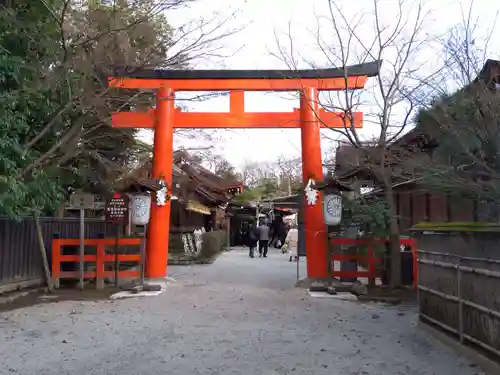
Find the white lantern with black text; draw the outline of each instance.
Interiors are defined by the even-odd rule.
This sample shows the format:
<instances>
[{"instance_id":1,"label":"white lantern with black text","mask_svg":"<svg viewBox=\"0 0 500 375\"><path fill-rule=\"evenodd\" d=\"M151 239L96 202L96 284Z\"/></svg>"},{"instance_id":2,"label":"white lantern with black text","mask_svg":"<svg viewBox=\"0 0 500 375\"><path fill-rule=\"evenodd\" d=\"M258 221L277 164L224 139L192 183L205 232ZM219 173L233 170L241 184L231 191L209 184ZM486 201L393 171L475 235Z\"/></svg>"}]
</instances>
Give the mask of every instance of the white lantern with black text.
<instances>
[{"instance_id":1,"label":"white lantern with black text","mask_svg":"<svg viewBox=\"0 0 500 375\"><path fill-rule=\"evenodd\" d=\"M131 212L131 221L133 225L144 225L148 224L150 216L151 196L143 194L145 195L135 195L132 197Z\"/></svg>"},{"instance_id":2,"label":"white lantern with black text","mask_svg":"<svg viewBox=\"0 0 500 375\"><path fill-rule=\"evenodd\" d=\"M323 210L325 223L328 225L336 225L340 224L342 217L342 198L340 194L329 193L331 194L325 194L323 204Z\"/></svg>"}]
</instances>

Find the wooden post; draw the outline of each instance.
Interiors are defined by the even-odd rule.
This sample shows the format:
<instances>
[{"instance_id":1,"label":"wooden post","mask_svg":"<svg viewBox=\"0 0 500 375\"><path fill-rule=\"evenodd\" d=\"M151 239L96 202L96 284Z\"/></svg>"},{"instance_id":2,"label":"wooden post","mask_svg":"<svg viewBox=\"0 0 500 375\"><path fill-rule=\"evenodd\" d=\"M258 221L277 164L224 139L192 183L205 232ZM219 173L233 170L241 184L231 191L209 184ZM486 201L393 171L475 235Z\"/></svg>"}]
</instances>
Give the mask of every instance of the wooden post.
<instances>
[{"instance_id":1,"label":"wooden post","mask_svg":"<svg viewBox=\"0 0 500 375\"><path fill-rule=\"evenodd\" d=\"M376 271L375 262L375 256L374 251L372 246L376 245L369 242L368 246L369 246L368 250L369 264L369 270L368 268L369 274L369 279L368 277L369 286L375 286Z\"/></svg>"},{"instance_id":2,"label":"wooden post","mask_svg":"<svg viewBox=\"0 0 500 375\"><path fill-rule=\"evenodd\" d=\"M458 256L457 263L456 267L457 267L457 286L458 308L458 326L459 340L462 345L464 342L464 326L463 303L462 281L461 264L461 256Z\"/></svg>"},{"instance_id":3,"label":"wooden post","mask_svg":"<svg viewBox=\"0 0 500 375\"><path fill-rule=\"evenodd\" d=\"M105 239L101 239L97 241L96 258L96 289L103 289L105 285L105 260L104 262L105 256Z\"/></svg>"},{"instance_id":4,"label":"wooden post","mask_svg":"<svg viewBox=\"0 0 500 375\"><path fill-rule=\"evenodd\" d=\"M53 290L53 284L47 257L45 245L44 246L43 234L39 218L37 214L33 214L34 218L37 236L40 251L44 269L45 273L46 281L48 289L51 293ZM60 255L60 246L56 249L57 251L57 256L52 257L57 260L59 269L60 267L59 257ZM56 284L59 288L59 274L60 270L58 270Z\"/></svg>"},{"instance_id":5,"label":"wooden post","mask_svg":"<svg viewBox=\"0 0 500 375\"><path fill-rule=\"evenodd\" d=\"M145 228L143 240L141 241L140 248L140 286L142 287L144 286L145 276L145 272L146 252L145 252L147 241L146 237L147 227L147 223Z\"/></svg>"},{"instance_id":6,"label":"wooden post","mask_svg":"<svg viewBox=\"0 0 500 375\"><path fill-rule=\"evenodd\" d=\"M418 251L417 244L415 240L411 240L410 244L413 256L413 260L412 264L413 268L413 281L414 287L418 292Z\"/></svg>"},{"instance_id":7,"label":"wooden post","mask_svg":"<svg viewBox=\"0 0 500 375\"><path fill-rule=\"evenodd\" d=\"M61 264L60 262L61 250L60 239L52 239L52 283L54 288L60 288L60 268ZM50 275L50 270L48 266L48 261L46 269L44 263L45 275ZM43 253L42 256L43 258Z\"/></svg>"},{"instance_id":8,"label":"wooden post","mask_svg":"<svg viewBox=\"0 0 500 375\"><path fill-rule=\"evenodd\" d=\"M80 209L80 234L79 257L79 289L84 291L84 285L85 259L85 210L82 206Z\"/></svg>"},{"instance_id":9,"label":"wooden post","mask_svg":"<svg viewBox=\"0 0 500 375\"><path fill-rule=\"evenodd\" d=\"M119 259L119 236L120 224L122 223L115 223L115 234L114 255L114 279L115 287L118 287L119 283L119 266L120 268Z\"/></svg>"},{"instance_id":10,"label":"wooden post","mask_svg":"<svg viewBox=\"0 0 500 375\"><path fill-rule=\"evenodd\" d=\"M231 248L231 220L229 215L226 215L226 229L227 233L226 234L227 246L226 246L228 250Z\"/></svg>"}]
</instances>

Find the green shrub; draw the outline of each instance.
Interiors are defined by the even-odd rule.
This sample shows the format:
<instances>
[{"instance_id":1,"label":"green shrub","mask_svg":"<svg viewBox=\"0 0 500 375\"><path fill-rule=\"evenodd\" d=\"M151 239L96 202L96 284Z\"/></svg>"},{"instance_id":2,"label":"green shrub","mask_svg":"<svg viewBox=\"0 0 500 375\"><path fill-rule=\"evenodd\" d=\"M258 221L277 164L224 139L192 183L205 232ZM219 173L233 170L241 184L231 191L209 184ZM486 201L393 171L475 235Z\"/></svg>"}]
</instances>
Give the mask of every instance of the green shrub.
<instances>
[{"instance_id":1,"label":"green shrub","mask_svg":"<svg viewBox=\"0 0 500 375\"><path fill-rule=\"evenodd\" d=\"M376 269L383 269L383 258L386 252L386 246L382 244L373 244L371 247L373 250L375 258L378 258L382 261L376 263ZM362 245L357 247L357 255L361 257L368 258L369 254L369 245ZM369 267L369 263L366 259L359 262L359 265L366 269L370 268Z\"/></svg>"},{"instance_id":2,"label":"green shrub","mask_svg":"<svg viewBox=\"0 0 500 375\"><path fill-rule=\"evenodd\" d=\"M222 231L216 231L210 232L203 233L202 238L203 242L202 247L200 251L200 258L206 259L210 258L223 251L227 240L226 232Z\"/></svg>"},{"instance_id":3,"label":"green shrub","mask_svg":"<svg viewBox=\"0 0 500 375\"><path fill-rule=\"evenodd\" d=\"M182 240L182 233L170 233L169 244L169 253L172 254L183 254L185 253L184 244Z\"/></svg>"}]
</instances>

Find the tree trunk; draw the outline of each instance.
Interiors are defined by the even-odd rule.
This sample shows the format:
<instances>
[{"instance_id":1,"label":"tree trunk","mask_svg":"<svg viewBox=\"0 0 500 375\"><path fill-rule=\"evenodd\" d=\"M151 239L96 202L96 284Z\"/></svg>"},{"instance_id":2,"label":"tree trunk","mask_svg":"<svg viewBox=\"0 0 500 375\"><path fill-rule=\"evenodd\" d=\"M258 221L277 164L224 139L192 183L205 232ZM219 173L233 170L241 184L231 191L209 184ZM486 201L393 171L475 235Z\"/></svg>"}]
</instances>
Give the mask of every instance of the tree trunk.
<instances>
[{"instance_id":1,"label":"tree trunk","mask_svg":"<svg viewBox=\"0 0 500 375\"><path fill-rule=\"evenodd\" d=\"M64 201L60 203L57 209L56 216L58 218L64 218L65 212L65 210L66 202Z\"/></svg>"},{"instance_id":2,"label":"tree trunk","mask_svg":"<svg viewBox=\"0 0 500 375\"><path fill-rule=\"evenodd\" d=\"M397 219L397 215L393 189L390 180L386 182L385 190L385 200L389 210L389 235L390 255L391 259L390 266L390 273L389 284L390 288L397 288L401 286L401 262L400 239L399 225Z\"/></svg>"},{"instance_id":3,"label":"tree trunk","mask_svg":"<svg viewBox=\"0 0 500 375\"><path fill-rule=\"evenodd\" d=\"M42 229L39 218L38 214L33 214L36 230L37 237L39 246L39 249L41 256L44 269L46 281L49 292L53 292L54 289L52 281L52 278L45 248L43 234Z\"/></svg>"}]
</instances>

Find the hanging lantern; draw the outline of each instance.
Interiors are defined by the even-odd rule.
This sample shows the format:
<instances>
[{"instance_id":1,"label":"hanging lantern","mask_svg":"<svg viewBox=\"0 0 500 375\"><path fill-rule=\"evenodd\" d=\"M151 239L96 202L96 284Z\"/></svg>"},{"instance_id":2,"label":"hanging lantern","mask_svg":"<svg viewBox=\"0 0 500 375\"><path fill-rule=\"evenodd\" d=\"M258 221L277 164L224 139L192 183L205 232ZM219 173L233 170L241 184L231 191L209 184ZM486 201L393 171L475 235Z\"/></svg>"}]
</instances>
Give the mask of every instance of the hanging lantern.
<instances>
[{"instance_id":1,"label":"hanging lantern","mask_svg":"<svg viewBox=\"0 0 500 375\"><path fill-rule=\"evenodd\" d=\"M334 178L328 178L323 181L314 184L313 187L317 190L322 191L323 201L322 200L323 208L323 217L326 225L331 226L335 226L340 224L342 219L343 201L343 193L352 191L351 187L340 182Z\"/></svg>"},{"instance_id":2,"label":"hanging lantern","mask_svg":"<svg viewBox=\"0 0 500 375\"><path fill-rule=\"evenodd\" d=\"M131 212L131 221L133 225L144 225L148 224L150 216L151 199L150 195L142 194L140 195L135 195L132 197Z\"/></svg>"},{"instance_id":3,"label":"hanging lantern","mask_svg":"<svg viewBox=\"0 0 500 375\"><path fill-rule=\"evenodd\" d=\"M330 225L336 225L340 224L342 217L342 199L341 194L331 193L326 193L324 197L323 204L323 212L324 216L325 224Z\"/></svg>"}]
</instances>

